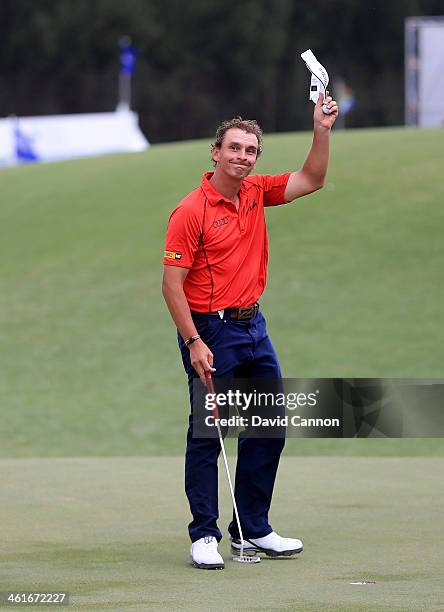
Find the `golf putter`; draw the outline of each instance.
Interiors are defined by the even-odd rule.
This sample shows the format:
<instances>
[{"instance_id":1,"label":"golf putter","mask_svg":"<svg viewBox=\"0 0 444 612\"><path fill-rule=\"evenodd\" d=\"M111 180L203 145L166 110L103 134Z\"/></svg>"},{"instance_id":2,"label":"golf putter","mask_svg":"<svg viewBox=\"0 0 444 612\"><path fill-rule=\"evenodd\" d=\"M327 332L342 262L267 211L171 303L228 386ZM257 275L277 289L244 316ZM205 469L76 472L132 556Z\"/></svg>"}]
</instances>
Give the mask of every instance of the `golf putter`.
<instances>
[{"instance_id":1,"label":"golf putter","mask_svg":"<svg viewBox=\"0 0 444 612\"><path fill-rule=\"evenodd\" d=\"M244 555L244 541L237 507L235 499L234 492L227 459L222 435L219 423L219 414L217 404L213 411L219 437L225 468L231 496L238 529L241 542L240 552L239 556L234 555L232 560L243 563L256 563L260 562L260 557L254 556ZM205 371L206 384L208 392L215 396L215 390L212 376L210 371Z\"/></svg>"},{"instance_id":2,"label":"golf putter","mask_svg":"<svg viewBox=\"0 0 444 612\"><path fill-rule=\"evenodd\" d=\"M309 98L315 105L317 102L321 91L324 95L324 100L326 97L327 88L329 81L329 76L324 66L321 65L310 49L300 54L311 74L310 93ZM322 109L325 114L331 114L326 104L323 104Z\"/></svg>"}]
</instances>

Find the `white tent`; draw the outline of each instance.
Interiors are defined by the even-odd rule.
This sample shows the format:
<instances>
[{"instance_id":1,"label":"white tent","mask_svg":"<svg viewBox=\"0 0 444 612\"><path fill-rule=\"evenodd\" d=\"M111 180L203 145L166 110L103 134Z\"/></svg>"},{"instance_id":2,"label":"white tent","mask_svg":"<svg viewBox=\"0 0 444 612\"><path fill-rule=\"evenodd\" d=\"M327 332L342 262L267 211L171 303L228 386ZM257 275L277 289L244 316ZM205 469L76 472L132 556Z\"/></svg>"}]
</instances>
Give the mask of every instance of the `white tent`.
<instances>
[{"instance_id":1,"label":"white tent","mask_svg":"<svg viewBox=\"0 0 444 612\"><path fill-rule=\"evenodd\" d=\"M73 158L124 152L136 152L144 150L150 145L139 128L137 113L124 109L109 113L45 116L0 119L0 164L9 165L29 161L54 161Z\"/></svg>"}]
</instances>

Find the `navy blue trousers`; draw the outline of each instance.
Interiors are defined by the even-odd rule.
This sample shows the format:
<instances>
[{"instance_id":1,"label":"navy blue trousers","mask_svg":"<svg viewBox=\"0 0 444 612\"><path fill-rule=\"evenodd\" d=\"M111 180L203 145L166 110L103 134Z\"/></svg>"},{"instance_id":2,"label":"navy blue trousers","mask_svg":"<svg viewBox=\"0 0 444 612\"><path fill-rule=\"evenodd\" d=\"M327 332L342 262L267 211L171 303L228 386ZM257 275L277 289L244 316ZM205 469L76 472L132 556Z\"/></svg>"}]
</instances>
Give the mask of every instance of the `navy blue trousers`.
<instances>
[{"instance_id":1,"label":"navy blue trousers","mask_svg":"<svg viewBox=\"0 0 444 612\"><path fill-rule=\"evenodd\" d=\"M198 332L214 355L215 378L266 378L281 380L281 372L276 353L267 334L266 323L262 313L247 321L236 320L226 316L222 320L219 316L192 313ZM272 531L268 517L279 459L285 443L285 438L238 438L238 454L235 481L235 496L244 537L249 538L263 537ZM193 380L198 376L191 365L189 350L178 333L179 345L185 370L187 374L191 405L185 463L185 488L193 518L189 526L189 533L192 542L208 535L215 536L219 542L222 535L217 525L218 513L218 457L220 453L220 443L218 438L193 438L192 408L193 404ZM240 537L234 515L228 529L232 537Z\"/></svg>"}]
</instances>

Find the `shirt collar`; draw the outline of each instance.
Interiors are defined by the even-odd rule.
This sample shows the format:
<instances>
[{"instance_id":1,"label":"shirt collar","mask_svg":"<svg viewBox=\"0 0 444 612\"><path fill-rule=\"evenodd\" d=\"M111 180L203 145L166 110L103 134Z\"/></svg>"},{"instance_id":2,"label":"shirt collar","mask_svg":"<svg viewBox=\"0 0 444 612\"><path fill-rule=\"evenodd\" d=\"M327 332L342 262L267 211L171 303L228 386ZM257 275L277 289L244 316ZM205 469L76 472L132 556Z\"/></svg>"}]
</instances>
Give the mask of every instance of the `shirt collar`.
<instances>
[{"instance_id":1,"label":"shirt collar","mask_svg":"<svg viewBox=\"0 0 444 612\"><path fill-rule=\"evenodd\" d=\"M214 173L212 172L205 172L202 177L201 187L204 192L206 197L211 205L215 205L221 202L233 203L225 197L216 190L210 181L210 180ZM245 183L245 178L241 184L240 195L251 185Z\"/></svg>"}]
</instances>

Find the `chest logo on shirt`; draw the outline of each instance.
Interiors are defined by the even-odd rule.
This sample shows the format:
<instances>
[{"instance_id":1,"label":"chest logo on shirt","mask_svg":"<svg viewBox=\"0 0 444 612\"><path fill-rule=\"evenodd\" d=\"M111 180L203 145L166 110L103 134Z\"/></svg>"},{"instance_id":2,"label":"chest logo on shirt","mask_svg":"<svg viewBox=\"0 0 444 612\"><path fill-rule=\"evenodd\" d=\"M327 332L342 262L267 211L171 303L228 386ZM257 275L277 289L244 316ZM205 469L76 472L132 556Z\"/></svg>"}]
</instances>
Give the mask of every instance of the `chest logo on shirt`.
<instances>
[{"instance_id":1,"label":"chest logo on shirt","mask_svg":"<svg viewBox=\"0 0 444 612\"><path fill-rule=\"evenodd\" d=\"M246 212L247 216L252 210L258 206L258 204L255 200L247 209Z\"/></svg>"},{"instance_id":2,"label":"chest logo on shirt","mask_svg":"<svg viewBox=\"0 0 444 612\"><path fill-rule=\"evenodd\" d=\"M222 226L228 224L229 220L228 217L223 217L223 218L216 220L213 223L213 227L217 228Z\"/></svg>"}]
</instances>

